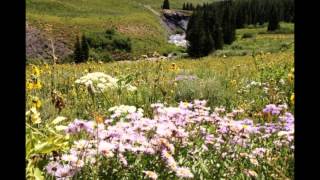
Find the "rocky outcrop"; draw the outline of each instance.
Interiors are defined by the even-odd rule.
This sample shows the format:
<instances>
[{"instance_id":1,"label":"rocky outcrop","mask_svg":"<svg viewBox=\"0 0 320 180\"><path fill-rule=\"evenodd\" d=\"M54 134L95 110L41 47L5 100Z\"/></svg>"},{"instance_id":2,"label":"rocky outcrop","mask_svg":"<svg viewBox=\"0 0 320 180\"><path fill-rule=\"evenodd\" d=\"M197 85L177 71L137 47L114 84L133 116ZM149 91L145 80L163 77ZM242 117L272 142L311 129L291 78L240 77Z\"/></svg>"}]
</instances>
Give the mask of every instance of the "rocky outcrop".
<instances>
[{"instance_id":1,"label":"rocky outcrop","mask_svg":"<svg viewBox=\"0 0 320 180\"><path fill-rule=\"evenodd\" d=\"M163 10L162 13L163 17L162 18L163 20L170 29L174 32L178 30L186 31L188 22L190 17L192 13L191 11L170 10Z\"/></svg>"}]
</instances>

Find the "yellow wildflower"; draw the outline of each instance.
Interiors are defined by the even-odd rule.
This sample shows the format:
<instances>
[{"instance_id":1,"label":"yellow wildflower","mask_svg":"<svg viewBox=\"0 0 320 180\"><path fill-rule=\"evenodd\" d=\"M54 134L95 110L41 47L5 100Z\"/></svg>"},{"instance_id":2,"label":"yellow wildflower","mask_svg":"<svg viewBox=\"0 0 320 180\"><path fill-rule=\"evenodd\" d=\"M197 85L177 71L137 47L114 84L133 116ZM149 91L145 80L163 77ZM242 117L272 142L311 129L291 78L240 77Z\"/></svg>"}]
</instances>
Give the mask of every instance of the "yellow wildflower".
<instances>
[{"instance_id":1,"label":"yellow wildflower","mask_svg":"<svg viewBox=\"0 0 320 180\"><path fill-rule=\"evenodd\" d=\"M41 106L41 102L39 98L38 97L34 97L32 101L33 105L33 107L37 108L38 110Z\"/></svg>"},{"instance_id":2,"label":"yellow wildflower","mask_svg":"<svg viewBox=\"0 0 320 180\"><path fill-rule=\"evenodd\" d=\"M230 82L232 86L236 86L236 82L237 84L236 80L231 80Z\"/></svg>"},{"instance_id":3,"label":"yellow wildflower","mask_svg":"<svg viewBox=\"0 0 320 180\"><path fill-rule=\"evenodd\" d=\"M38 112L37 111L35 107L33 107L28 111L26 112L26 116L32 120L30 121L34 124L38 124L41 123L40 113Z\"/></svg>"},{"instance_id":4,"label":"yellow wildflower","mask_svg":"<svg viewBox=\"0 0 320 180\"><path fill-rule=\"evenodd\" d=\"M293 81L294 77L295 76L291 73L289 73L288 76L288 81L291 82Z\"/></svg>"},{"instance_id":5,"label":"yellow wildflower","mask_svg":"<svg viewBox=\"0 0 320 180\"><path fill-rule=\"evenodd\" d=\"M170 70L175 71L178 69L177 65L174 63L172 63L170 69Z\"/></svg>"},{"instance_id":6,"label":"yellow wildflower","mask_svg":"<svg viewBox=\"0 0 320 180\"><path fill-rule=\"evenodd\" d=\"M27 90L40 89L42 88L42 86L40 82L41 81L30 81L26 83L26 88Z\"/></svg>"},{"instance_id":7,"label":"yellow wildflower","mask_svg":"<svg viewBox=\"0 0 320 180\"><path fill-rule=\"evenodd\" d=\"M93 113L94 118L97 124L101 124L105 121L103 121L103 117L100 115L96 113Z\"/></svg>"},{"instance_id":8,"label":"yellow wildflower","mask_svg":"<svg viewBox=\"0 0 320 180\"><path fill-rule=\"evenodd\" d=\"M32 74L37 77L40 76L41 71L40 70L37 66L32 66Z\"/></svg>"},{"instance_id":9,"label":"yellow wildflower","mask_svg":"<svg viewBox=\"0 0 320 180\"><path fill-rule=\"evenodd\" d=\"M48 64L45 64L45 69L47 70L51 69L50 68Z\"/></svg>"},{"instance_id":10,"label":"yellow wildflower","mask_svg":"<svg viewBox=\"0 0 320 180\"><path fill-rule=\"evenodd\" d=\"M36 89L41 89L42 87L41 83L39 82L41 81L37 81L37 82L33 84L33 88Z\"/></svg>"},{"instance_id":11,"label":"yellow wildflower","mask_svg":"<svg viewBox=\"0 0 320 180\"><path fill-rule=\"evenodd\" d=\"M295 96L293 92L290 98L291 104L294 104Z\"/></svg>"},{"instance_id":12,"label":"yellow wildflower","mask_svg":"<svg viewBox=\"0 0 320 180\"><path fill-rule=\"evenodd\" d=\"M33 83L29 82L27 82L26 87L27 90L32 90L33 88Z\"/></svg>"}]
</instances>

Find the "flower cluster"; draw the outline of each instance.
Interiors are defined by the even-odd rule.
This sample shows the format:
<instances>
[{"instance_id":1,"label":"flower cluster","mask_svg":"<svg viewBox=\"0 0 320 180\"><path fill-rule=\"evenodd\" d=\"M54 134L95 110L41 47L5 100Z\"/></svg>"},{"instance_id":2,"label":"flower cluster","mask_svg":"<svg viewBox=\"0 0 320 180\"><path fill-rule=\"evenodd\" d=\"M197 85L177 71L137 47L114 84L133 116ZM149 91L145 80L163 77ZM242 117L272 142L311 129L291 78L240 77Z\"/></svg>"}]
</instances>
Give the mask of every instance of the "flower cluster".
<instances>
[{"instance_id":1,"label":"flower cluster","mask_svg":"<svg viewBox=\"0 0 320 180\"><path fill-rule=\"evenodd\" d=\"M31 120L32 123L34 124L38 124L42 122L41 119L40 114L37 110L36 107L32 107L31 109L26 112L26 117Z\"/></svg>"},{"instance_id":2,"label":"flower cluster","mask_svg":"<svg viewBox=\"0 0 320 180\"><path fill-rule=\"evenodd\" d=\"M92 72L94 73L89 73L84 76L83 76L75 81L76 84L80 84L86 86L90 92L96 93L100 93L104 92L109 88L113 89L119 87L118 79L104 73L100 72ZM125 88L129 91L135 91L136 89L137 88L129 84L124 85L126 86L122 86L120 87Z\"/></svg>"},{"instance_id":3,"label":"flower cluster","mask_svg":"<svg viewBox=\"0 0 320 180\"><path fill-rule=\"evenodd\" d=\"M134 106L121 105L119 106L115 106L111 108L109 108L108 112L112 112L111 119L120 118L120 120L126 120L124 119L131 120L137 120L143 117L143 109L139 108L138 109Z\"/></svg>"},{"instance_id":4,"label":"flower cluster","mask_svg":"<svg viewBox=\"0 0 320 180\"><path fill-rule=\"evenodd\" d=\"M280 144L293 147L294 119L293 115L287 112L273 114L278 115L279 120L273 123L255 124L251 119L236 120L232 118L236 115L243 112L243 110L235 110L228 114L223 107L215 108L213 112L210 112L210 108L206 106L206 101L196 100L192 103L181 102L178 107L165 107L165 105L160 103L152 104L154 117L150 118L144 117L142 110L132 106L127 106L123 105L110 108L111 117L101 124L98 124L94 121L76 120L69 124L65 132L73 135L81 133L87 138L76 141L68 153L64 154L61 158L48 164L47 169L48 174L52 175L58 178L67 177L71 177L81 171L82 166L95 164L101 158L117 158L124 167L130 168L126 156L128 153L139 156L144 155L159 157L165 164L169 171L174 172L176 176L183 178L194 178L194 173L189 168L181 165L181 161L177 161L174 157L181 148L185 148L192 151L195 137L204 139L201 147L207 151L217 152L221 152L220 156L223 158L236 158L239 154L234 150L239 147L244 147L248 149L246 152L240 152L240 157L248 158L251 163L255 165L259 164L259 160L272 151L263 146L257 147L256 141L263 141L272 137L278 137L273 140L275 144ZM265 111L272 112L280 109L285 111L285 106L279 106L267 105ZM146 176L152 179L157 179L157 172L149 171L142 171ZM246 174L256 176L253 172L248 170ZM112 121L118 118L122 118L127 121ZM212 127L210 131L207 129L208 124ZM224 149L229 146L228 150Z\"/></svg>"},{"instance_id":5,"label":"flower cluster","mask_svg":"<svg viewBox=\"0 0 320 180\"><path fill-rule=\"evenodd\" d=\"M32 70L31 77L26 83L26 89L28 90L41 89L42 87L42 85L39 78L41 73L41 71L37 66L33 65L32 66Z\"/></svg>"}]
</instances>

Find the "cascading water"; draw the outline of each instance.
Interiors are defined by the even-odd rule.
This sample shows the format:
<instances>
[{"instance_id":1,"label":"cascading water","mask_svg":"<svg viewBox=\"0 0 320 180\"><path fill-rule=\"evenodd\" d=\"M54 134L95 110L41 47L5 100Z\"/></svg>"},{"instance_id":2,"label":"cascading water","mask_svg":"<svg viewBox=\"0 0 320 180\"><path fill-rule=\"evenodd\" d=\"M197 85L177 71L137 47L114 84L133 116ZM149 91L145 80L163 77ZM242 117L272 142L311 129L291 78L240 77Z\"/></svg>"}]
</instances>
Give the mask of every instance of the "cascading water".
<instances>
[{"instance_id":1,"label":"cascading water","mask_svg":"<svg viewBox=\"0 0 320 180\"><path fill-rule=\"evenodd\" d=\"M187 46L186 35L185 33L181 34L174 34L169 36L169 40L168 42L176 45L177 46L185 47Z\"/></svg>"},{"instance_id":2,"label":"cascading water","mask_svg":"<svg viewBox=\"0 0 320 180\"><path fill-rule=\"evenodd\" d=\"M163 19L166 25L169 27L171 34L169 37L168 42L177 45L175 46L186 47L187 45L186 36L185 31L186 31L189 20L189 15L187 15L181 12L173 11L166 11L165 10L164 15L165 18ZM175 32L179 31L182 33L177 33Z\"/></svg>"}]
</instances>

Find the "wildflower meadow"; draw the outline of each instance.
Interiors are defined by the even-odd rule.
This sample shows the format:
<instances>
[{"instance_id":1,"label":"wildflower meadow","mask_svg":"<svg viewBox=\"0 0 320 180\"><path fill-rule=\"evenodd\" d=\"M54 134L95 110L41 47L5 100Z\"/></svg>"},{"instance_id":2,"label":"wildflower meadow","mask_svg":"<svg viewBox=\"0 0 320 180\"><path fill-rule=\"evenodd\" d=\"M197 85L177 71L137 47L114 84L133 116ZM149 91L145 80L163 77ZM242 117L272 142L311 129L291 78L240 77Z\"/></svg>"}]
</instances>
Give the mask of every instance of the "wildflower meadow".
<instances>
[{"instance_id":1,"label":"wildflower meadow","mask_svg":"<svg viewBox=\"0 0 320 180\"><path fill-rule=\"evenodd\" d=\"M186 59L149 61L145 60L103 63L91 62L79 64L44 64L27 66L26 83L26 170L28 179L153 179L293 179L294 175L294 59L292 51L271 53L257 52L250 55L226 57L211 56L195 60Z\"/></svg>"}]
</instances>

